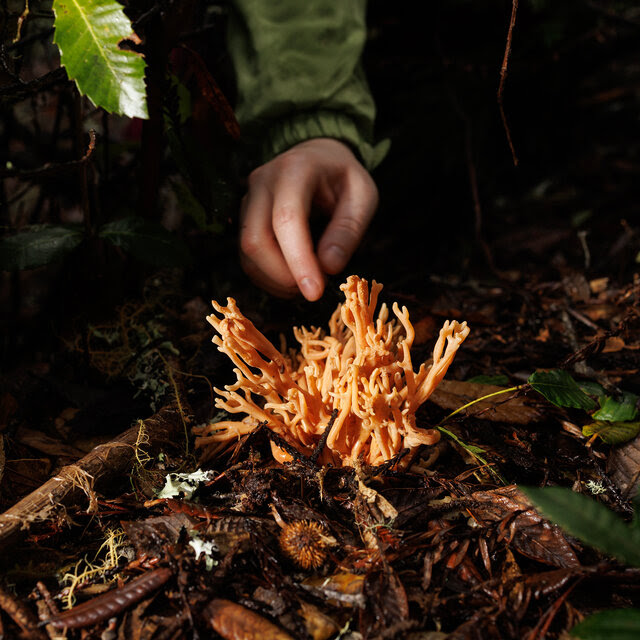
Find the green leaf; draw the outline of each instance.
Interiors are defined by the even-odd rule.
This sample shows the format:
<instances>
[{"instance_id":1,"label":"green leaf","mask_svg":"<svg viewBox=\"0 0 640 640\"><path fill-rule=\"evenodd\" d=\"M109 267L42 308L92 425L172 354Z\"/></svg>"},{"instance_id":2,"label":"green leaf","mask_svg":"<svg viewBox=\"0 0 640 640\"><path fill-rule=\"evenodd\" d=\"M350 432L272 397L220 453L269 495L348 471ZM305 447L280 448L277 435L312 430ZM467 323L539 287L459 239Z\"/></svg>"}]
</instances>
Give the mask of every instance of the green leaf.
<instances>
[{"instance_id":1,"label":"green leaf","mask_svg":"<svg viewBox=\"0 0 640 640\"><path fill-rule=\"evenodd\" d=\"M144 81L145 61L138 53L119 49L119 43L124 39L132 36L132 27L120 4L114 0L54 0L55 26L54 42L58 45L61 55L61 64L66 68L68 76L75 81L80 93L87 96L93 103L109 112L134 117L147 118L146 89Z\"/></svg>"},{"instance_id":2,"label":"green leaf","mask_svg":"<svg viewBox=\"0 0 640 640\"><path fill-rule=\"evenodd\" d=\"M52 263L61 259L76 248L83 240L82 228L78 226L60 226L38 225L10 236L0 239L0 270L13 271L17 270L30 269Z\"/></svg>"},{"instance_id":3,"label":"green leaf","mask_svg":"<svg viewBox=\"0 0 640 640\"><path fill-rule=\"evenodd\" d=\"M637 403L639 397L633 393L625 392L619 400L607 395L605 398L600 400L601 408L591 416L595 419L599 420L616 422L633 421L638 415Z\"/></svg>"},{"instance_id":4,"label":"green leaf","mask_svg":"<svg viewBox=\"0 0 640 640\"><path fill-rule=\"evenodd\" d=\"M622 609L599 612L586 618L571 629L570 634L582 640L637 640L640 636L640 609Z\"/></svg>"},{"instance_id":5,"label":"green leaf","mask_svg":"<svg viewBox=\"0 0 640 640\"><path fill-rule=\"evenodd\" d=\"M583 542L628 564L640 567L640 530L628 525L618 516L600 503L583 495L562 487L532 488L520 487L543 515Z\"/></svg>"},{"instance_id":6,"label":"green leaf","mask_svg":"<svg viewBox=\"0 0 640 640\"><path fill-rule=\"evenodd\" d=\"M580 381L577 383L581 390L590 395L595 396L599 398L605 396L606 392L604 388L599 383L592 381Z\"/></svg>"},{"instance_id":7,"label":"green leaf","mask_svg":"<svg viewBox=\"0 0 640 640\"><path fill-rule=\"evenodd\" d=\"M496 375L492 376L486 375L480 375L470 378L467 382L482 384L486 384L500 386L508 386L510 382L508 376L504 375Z\"/></svg>"},{"instance_id":8,"label":"green leaf","mask_svg":"<svg viewBox=\"0 0 640 640\"><path fill-rule=\"evenodd\" d=\"M584 393L573 378L567 372L556 369L548 371L536 371L529 377L528 381L531 386L548 400L557 406L579 408L586 410L594 409L597 406L594 400Z\"/></svg>"},{"instance_id":9,"label":"green leaf","mask_svg":"<svg viewBox=\"0 0 640 640\"><path fill-rule=\"evenodd\" d=\"M104 225L99 232L99 236L128 252L141 261L156 266L163 266L170 267L186 265L190 263L190 256L188 248L181 238L167 230L158 223L143 219L139 217L127 217Z\"/></svg>"},{"instance_id":10,"label":"green leaf","mask_svg":"<svg viewBox=\"0 0 640 640\"><path fill-rule=\"evenodd\" d=\"M599 421L582 427L582 434L587 437L597 434L604 443L614 445L630 441L640 433L640 422L615 422Z\"/></svg>"}]
</instances>

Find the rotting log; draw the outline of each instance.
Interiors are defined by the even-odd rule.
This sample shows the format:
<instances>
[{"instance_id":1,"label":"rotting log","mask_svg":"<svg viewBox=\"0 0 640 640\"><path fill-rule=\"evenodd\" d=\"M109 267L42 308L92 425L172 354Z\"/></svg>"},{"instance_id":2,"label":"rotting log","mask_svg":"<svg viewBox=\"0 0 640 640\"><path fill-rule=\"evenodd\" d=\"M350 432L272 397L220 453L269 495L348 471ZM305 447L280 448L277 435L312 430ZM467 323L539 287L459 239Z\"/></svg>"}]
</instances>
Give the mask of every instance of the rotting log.
<instances>
[{"instance_id":1,"label":"rotting log","mask_svg":"<svg viewBox=\"0 0 640 640\"><path fill-rule=\"evenodd\" d=\"M140 429L145 431L144 447L147 452L157 451L162 445L175 443L184 432L184 402L181 406L171 403L146 420L140 421L111 441L97 446L74 464L63 467L55 476L0 515L0 557L12 546L28 535L32 526L55 517L67 506L74 504L83 497L89 500L89 510L95 498L93 490L106 486L110 481L120 478L130 469L136 454L136 444L140 444Z\"/></svg>"}]
</instances>

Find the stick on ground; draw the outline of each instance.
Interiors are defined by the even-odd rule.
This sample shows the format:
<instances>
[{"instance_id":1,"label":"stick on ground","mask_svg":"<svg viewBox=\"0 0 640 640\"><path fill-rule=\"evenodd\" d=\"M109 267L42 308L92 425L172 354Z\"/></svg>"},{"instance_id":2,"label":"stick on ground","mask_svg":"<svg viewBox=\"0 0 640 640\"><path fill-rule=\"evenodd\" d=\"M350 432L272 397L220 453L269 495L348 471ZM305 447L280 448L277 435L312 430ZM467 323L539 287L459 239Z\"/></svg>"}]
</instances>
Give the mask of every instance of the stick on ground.
<instances>
[{"instance_id":1,"label":"stick on ground","mask_svg":"<svg viewBox=\"0 0 640 640\"><path fill-rule=\"evenodd\" d=\"M63 467L57 474L5 512L0 515L0 554L4 554L12 546L28 535L32 526L56 516L64 507L75 503L84 496L89 499L90 505L93 489L106 485L109 481L119 478L131 468L136 453L135 446L138 439L140 429L144 428L148 437L148 446L150 450L157 449L163 444L175 442L184 431L181 414L178 408L173 404L165 407L148 419L138 423L111 441L97 446L89 453L74 464Z\"/></svg>"}]
</instances>

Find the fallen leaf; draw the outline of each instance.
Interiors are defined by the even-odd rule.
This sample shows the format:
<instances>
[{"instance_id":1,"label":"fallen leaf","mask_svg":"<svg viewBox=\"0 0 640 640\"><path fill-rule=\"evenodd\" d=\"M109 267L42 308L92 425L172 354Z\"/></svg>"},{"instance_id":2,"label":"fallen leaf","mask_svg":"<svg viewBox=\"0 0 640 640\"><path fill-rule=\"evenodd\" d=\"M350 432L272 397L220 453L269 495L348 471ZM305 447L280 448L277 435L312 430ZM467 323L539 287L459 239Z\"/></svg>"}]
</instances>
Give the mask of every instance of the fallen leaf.
<instances>
[{"instance_id":1,"label":"fallen leaf","mask_svg":"<svg viewBox=\"0 0 640 640\"><path fill-rule=\"evenodd\" d=\"M637 490L640 484L640 435L632 441L621 447L615 449L609 457L608 469L613 480L623 493L631 496Z\"/></svg>"},{"instance_id":2,"label":"fallen leaf","mask_svg":"<svg viewBox=\"0 0 640 640\"><path fill-rule=\"evenodd\" d=\"M598 294L603 292L607 289L609 281L609 277L602 277L600 278L593 279L589 281L589 285L592 293L594 294Z\"/></svg>"},{"instance_id":3,"label":"fallen leaf","mask_svg":"<svg viewBox=\"0 0 640 640\"><path fill-rule=\"evenodd\" d=\"M465 415L469 413L486 420L516 424L527 424L540 421L543 417L542 412L532 405L534 401L529 398L517 397L508 399L510 394L506 394L478 402L460 414ZM475 399L505 389L505 387L467 382L443 380L428 399L443 409L454 410Z\"/></svg>"},{"instance_id":4,"label":"fallen leaf","mask_svg":"<svg viewBox=\"0 0 640 640\"><path fill-rule=\"evenodd\" d=\"M293 640L293 637L259 614L245 607L228 600L220 599L213 599L205 608L203 614L207 621L216 632L226 640Z\"/></svg>"},{"instance_id":5,"label":"fallen leaf","mask_svg":"<svg viewBox=\"0 0 640 640\"><path fill-rule=\"evenodd\" d=\"M618 352L622 350L626 347L625 341L621 338L617 336L613 336L607 339L601 353L611 353Z\"/></svg>"},{"instance_id":6,"label":"fallen leaf","mask_svg":"<svg viewBox=\"0 0 640 640\"><path fill-rule=\"evenodd\" d=\"M582 427L582 434L586 437L597 435L604 443L613 445L628 442L637 436L640 431L640 422L617 422L597 421Z\"/></svg>"},{"instance_id":7,"label":"fallen leaf","mask_svg":"<svg viewBox=\"0 0 640 640\"><path fill-rule=\"evenodd\" d=\"M161 557L164 552L166 544L173 544L179 539L180 531L184 528L190 530L195 527L196 521L183 513L177 512L163 516L153 517L140 521L121 521L120 523L128 537L130 543L134 548L138 556L148 556Z\"/></svg>"},{"instance_id":8,"label":"fallen leaf","mask_svg":"<svg viewBox=\"0 0 640 640\"><path fill-rule=\"evenodd\" d=\"M380 632L392 628L399 622L404 621L408 617L409 611L407 596L401 581L389 565L382 569L373 571L365 577L364 592L367 604L360 614L360 629L365 637L379 637Z\"/></svg>"},{"instance_id":9,"label":"fallen leaf","mask_svg":"<svg viewBox=\"0 0 640 640\"><path fill-rule=\"evenodd\" d=\"M346 572L340 572L327 577L321 577L315 576L307 578L301 583L303 587L313 594L322 599L326 599L329 604L360 607L364 606L365 600L363 594L364 581L365 577L362 575Z\"/></svg>"},{"instance_id":10,"label":"fallen leaf","mask_svg":"<svg viewBox=\"0 0 640 640\"><path fill-rule=\"evenodd\" d=\"M317 607L309 603L302 601L301 606L300 613L302 617L307 631L313 640L327 640L335 635L339 630L339 626L333 619L326 615Z\"/></svg>"},{"instance_id":11,"label":"fallen leaf","mask_svg":"<svg viewBox=\"0 0 640 640\"><path fill-rule=\"evenodd\" d=\"M551 524L540 516L523 493L513 484L496 490L473 492L471 498L480 504L473 508L474 515L482 520L493 522L503 522L504 530L502 535L511 541L511 546L526 556L543 563L562 568L580 567L578 559L559 527Z\"/></svg>"}]
</instances>

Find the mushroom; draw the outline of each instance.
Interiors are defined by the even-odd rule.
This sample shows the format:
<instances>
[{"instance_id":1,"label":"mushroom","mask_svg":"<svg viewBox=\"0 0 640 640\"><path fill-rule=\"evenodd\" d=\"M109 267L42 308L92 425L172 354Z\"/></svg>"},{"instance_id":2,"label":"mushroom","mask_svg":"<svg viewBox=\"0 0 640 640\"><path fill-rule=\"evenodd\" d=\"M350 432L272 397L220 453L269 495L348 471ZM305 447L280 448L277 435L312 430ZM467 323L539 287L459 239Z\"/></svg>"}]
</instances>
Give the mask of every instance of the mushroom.
<instances>
[{"instance_id":1,"label":"mushroom","mask_svg":"<svg viewBox=\"0 0 640 640\"><path fill-rule=\"evenodd\" d=\"M340 287L346 298L330 317L328 333L317 327L293 329L299 348L281 352L239 311L234 299L228 298L226 307L212 301L215 313L206 318L218 332L212 340L235 364L236 382L214 391L219 395L214 405L230 414L245 414L241 421L226 420L194 428L203 460L210 459L230 442L250 432L263 422L303 455L311 456L335 410L336 415L319 461L339 466L352 465L359 458L371 465L383 464L407 448L413 453L422 445L434 445L441 438L438 430L417 427L415 414L443 378L459 347L470 332L466 322L446 321L435 344L432 363L422 363L416 373L413 368L411 350L415 333L406 307L392 306L395 318L389 319L389 308L382 304L376 318L374 314L382 285L373 280L370 291L366 280L353 275ZM292 457L273 443L273 456L281 463Z\"/></svg>"}]
</instances>

